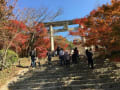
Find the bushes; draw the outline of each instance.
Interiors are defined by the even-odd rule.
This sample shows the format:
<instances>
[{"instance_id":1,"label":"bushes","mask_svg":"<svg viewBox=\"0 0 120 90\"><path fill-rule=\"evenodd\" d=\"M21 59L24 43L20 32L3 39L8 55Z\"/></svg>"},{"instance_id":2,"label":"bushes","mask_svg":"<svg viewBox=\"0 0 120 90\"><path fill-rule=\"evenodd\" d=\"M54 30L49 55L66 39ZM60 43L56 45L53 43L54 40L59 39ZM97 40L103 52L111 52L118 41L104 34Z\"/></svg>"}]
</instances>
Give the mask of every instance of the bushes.
<instances>
[{"instance_id":1,"label":"bushes","mask_svg":"<svg viewBox=\"0 0 120 90\"><path fill-rule=\"evenodd\" d=\"M18 56L14 51L10 50L7 51L7 56L5 64L5 68L6 68L12 65L17 61L18 61ZM2 56L3 50L0 50L0 56L2 59ZM1 65L1 58L0 60L0 67Z\"/></svg>"},{"instance_id":2,"label":"bushes","mask_svg":"<svg viewBox=\"0 0 120 90\"><path fill-rule=\"evenodd\" d=\"M111 55L110 60L116 62L120 62L120 51L112 51Z\"/></svg>"}]
</instances>

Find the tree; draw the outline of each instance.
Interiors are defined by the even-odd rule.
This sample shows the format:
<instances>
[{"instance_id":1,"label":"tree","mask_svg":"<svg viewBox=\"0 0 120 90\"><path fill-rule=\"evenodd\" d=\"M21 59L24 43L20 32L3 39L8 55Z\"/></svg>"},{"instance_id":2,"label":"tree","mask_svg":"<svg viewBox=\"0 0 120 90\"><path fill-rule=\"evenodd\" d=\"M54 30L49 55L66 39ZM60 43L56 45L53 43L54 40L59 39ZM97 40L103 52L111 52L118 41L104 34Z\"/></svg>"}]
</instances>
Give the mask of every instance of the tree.
<instances>
[{"instance_id":1,"label":"tree","mask_svg":"<svg viewBox=\"0 0 120 90\"><path fill-rule=\"evenodd\" d=\"M62 47L64 50L68 47L69 43L67 39L62 36L55 36L55 50L59 45L61 49Z\"/></svg>"},{"instance_id":2,"label":"tree","mask_svg":"<svg viewBox=\"0 0 120 90\"><path fill-rule=\"evenodd\" d=\"M23 24L23 23L16 20L8 20L7 22L0 24L2 25L3 24L1 31L0 38L1 38L0 42L1 40L1 45L2 45L4 46L0 48L3 49L4 53L3 51L2 58L2 66L6 66L5 65L7 54L8 49L14 46L15 48L16 49L17 49L15 41L16 42L18 43L19 41L20 35L23 35L23 31L26 32L27 30L26 25ZM22 41L23 43L23 39L22 37ZM16 40L17 37L17 42Z\"/></svg>"},{"instance_id":3,"label":"tree","mask_svg":"<svg viewBox=\"0 0 120 90\"><path fill-rule=\"evenodd\" d=\"M3 47L1 47L3 50L1 57L1 64L0 62L1 66L1 70L4 66L5 67L6 58L7 54L7 50L8 50L12 43L14 38L17 36L16 29L17 27L12 26L12 22L10 20L13 16L13 10L15 6L16 0L8 0L10 1L5 0L1 0L0 3L0 22L1 20L0 25L0 40L2 45L1 46L3 45ZM13 31L11 31L12 29ZM13 33L14 32L14 35Z\"/></svg>"},{"instance_id":4,"label":"tree","mask_svg":"<svg viewBox=\"0 0 120 90\"><path fill-rule=\"evenodd\" d=\"M29 39L27 51L26 53L29 53L30 50L35 47L43 48L44 49L45 47L46 51L49 47L50 49L50 41L48 36L49 36L47 32L47 30L42 23L43 22L47 21L51 21L53 20L61 14L61 9L60 9L56 12L55 13L51 13L48 8L41 8L37 10L35 9L27 8L29 9L25 9L21 17L22 17L22 21L24 21L28 27L29 33L28 33L30 38ZM39 54L40 53L39 50L41 49L38 49ZM40 57L42 56L40 55L39 55Z\"/></svg>"},{"instance_id":5,"label":"tree","mask_svg":"<svg viewBox=\"0 0 120 90\"><path fill-rule=\"evenodd\" d=\"M2 58L1 63L0 63L2 67L1 67L2 69L5 65L7 54L7 52L9 48L15 51L20 55L22 54L23 56L23 51L24 52L28 51L27 52L33 47L41 48L45 50L50 47L49 42L50 44L48 36L47 31L44 26L44 25L39 22L42 22L48 20L49 17L49 20L53 20L55 17L59 16L61 11L59 10L55 13L49 14L50 12L48 14L48 9L42 8L40 10L30 9L31 8L23 10L26 12L20 12L19 10L13 11L16 7L17 0L1 0L0 3L0 21L1 19L0 26L0 49L3 49L4 52L3 53L1 56ZM44 45L47 44L46 46ZM13 12L14 11L14 14ZM27 53L24 53L25 54Z\"/></svg>"},{"instance_id":6,"label":"tree","mask_svg":"<svg viewBox=\"0 0 120 90\"><path fill-rule=\"evenodd\" d=\"M91 30L90 33L92 33L92 32L96 34L94 35L93 36L90 34L89 33L89 37L93 37L94 36L95 39L96 37L96 41L94 38L94 42L98 42L99 40L99 43L97 44L99 44L106 47L107 51L110 52L114 50L120 50L119 45L120 45L119 41L120 43L119 39L120 35L119 30L120 12L120 1L115 1L117 2L112 3L112 5L103 5L103 6L98 8L95 13L89 16L88 18L90 19L90 23L92 23L91 28L90 26Z\"/></svg>"},{"instance_id":7,"label":"tree","mask_svg":"<svg viewBox=\"0 0 120 90\"><path fill-rule=\"evenodd\" d=\"M111 3L113 4L102 5L104 6L99 7L95 10L94 10L85 18L75 20L75 22L83 26L85 28L79 28L77 32L70 32L70 34L75 35L77 35L82 36L86 38L86 43L84 45L88 46L95 45L99 45L106 48L104 49L108 51L107 52L117 51L120 50L120 38L119 40L120 36L120 31L119 33L120 27L119 29L120 23L119 24L120 18L120 1L118 0L113 0L115 1Z\"/></svg>"}]
</instances>

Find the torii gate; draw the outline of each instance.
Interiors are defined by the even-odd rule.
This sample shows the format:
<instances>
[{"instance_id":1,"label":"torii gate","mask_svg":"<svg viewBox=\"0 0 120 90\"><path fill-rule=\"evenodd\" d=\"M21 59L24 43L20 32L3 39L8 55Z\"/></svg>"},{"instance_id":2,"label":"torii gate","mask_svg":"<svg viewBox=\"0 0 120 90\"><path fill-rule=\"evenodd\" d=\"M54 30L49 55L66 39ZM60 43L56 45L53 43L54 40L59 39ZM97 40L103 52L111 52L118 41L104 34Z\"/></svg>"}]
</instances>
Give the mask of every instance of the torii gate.
<instances>
[{"instance_id":1,"label":"torii gate","mask_svg":"<svg viewBox=\"0 0 120 90\"><path fill-rule=\"evenodd\" d=\"M51 46L51 51L54 51L54 32L53 27L58 27L63 26L65 28L62 29L58 29L54 31L58 32L63 32L68 30L68 31L72 30L76 30L81 26L73 28L68 28L68 25L73 25L77 24L72 21L74 20L65 20L67 21L62 21L50 22L44 23L45 27L49 27L50 32ZM78 25L79 25L79 24L78 23ZM84 39L84 41L85 41L85 40Z\"/></svg>"}]
</instances>

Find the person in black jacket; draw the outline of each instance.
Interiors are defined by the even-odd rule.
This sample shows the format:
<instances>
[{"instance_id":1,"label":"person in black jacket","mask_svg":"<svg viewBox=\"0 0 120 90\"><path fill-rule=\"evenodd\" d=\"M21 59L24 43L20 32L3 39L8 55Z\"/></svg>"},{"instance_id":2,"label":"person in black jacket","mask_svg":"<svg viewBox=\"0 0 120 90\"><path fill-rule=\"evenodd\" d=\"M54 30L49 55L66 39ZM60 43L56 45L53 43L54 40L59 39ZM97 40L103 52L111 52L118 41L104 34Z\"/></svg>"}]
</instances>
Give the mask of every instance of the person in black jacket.
<instances>
[{"instance_id":1,"label":"person in black jacket","mask_svg":"<svg viewBox=\"0 0 120 90\"><path fill-rule=\"evenodd\" d=\"M93 53L92 53L90 48L90 52L87 48L86 50L86 55L88 59L88 66L91 66L92 70L94 68L93 63L93 57L92 59Z\"/></svg>"},{"instance_id":2,"label":"person in black jacket","mask_svg":"<svg viewBox=\"0 0 120 90\"><path fill-rule=\"evenodd\" d=\"M57 52L57 56L59 56L59 54L60 50L61 50L59 46L58 46L56 50Z\"/></svg>"},{"instance_id":3,"label":"person in black jacket","mask_svg":"<svg viewBox=\"0 0 120 90\"><path fill-rule=\"evenodd\" d=\"M34 67L36 66L36 63L35 62L37 54L36 53L36 48L33 48L35 49L31 50L30 54L31 58L31 66Z\"/></svg>"},{"instance_id":4,"label":"person in black jacket","mask_svg":"<svg viewBox=\"0 0 120 90\"><path fill-rule=\"evenodd\" d=\"M72 57L72 62L76 64L77 64L78 60L79 52L77 48L78 47L75 47Z\"/></svg>"},{"instance_id":5,"label":"person in black jacket","mask_svg":"<svg viewBox=\"0 0 120 90\"><path fill-rule=\"evenodd\" d=\"M48 50L47 54L48 58L48 64L51 64L52 54L51 50Z\"/></svg>"}]
</instances>

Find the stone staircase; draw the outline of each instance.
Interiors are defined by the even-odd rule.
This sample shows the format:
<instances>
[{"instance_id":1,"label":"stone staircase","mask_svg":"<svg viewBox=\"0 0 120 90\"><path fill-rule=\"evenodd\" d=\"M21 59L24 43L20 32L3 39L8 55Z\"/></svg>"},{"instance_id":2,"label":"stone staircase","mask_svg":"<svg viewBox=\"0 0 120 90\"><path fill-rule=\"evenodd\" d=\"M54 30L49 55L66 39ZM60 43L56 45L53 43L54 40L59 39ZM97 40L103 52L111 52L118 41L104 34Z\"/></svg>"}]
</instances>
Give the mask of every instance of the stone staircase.
<instances>
[{"instance_id":1,"label":"stone staircase","mask_svg":"<svg viewBox=\"0 0 120 90\"><path fill-rule=\"evenodd\" d=\"M51 65L44 64L39 68L37 68L33 69L26 73L22 76L20 76L17 82L13 82L9 84L9 90L120 90L120 72L119 68L117 68L114 64L109 62L110 61L96 60L95 63L95 69L89 69L85 60L80 60L78 64L75 65L75 64L70 65L70 67L68 66L59 66L58 60L53 60Z\"/></svg>"}]
</instances>

